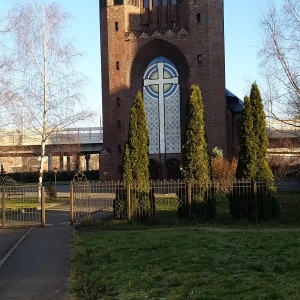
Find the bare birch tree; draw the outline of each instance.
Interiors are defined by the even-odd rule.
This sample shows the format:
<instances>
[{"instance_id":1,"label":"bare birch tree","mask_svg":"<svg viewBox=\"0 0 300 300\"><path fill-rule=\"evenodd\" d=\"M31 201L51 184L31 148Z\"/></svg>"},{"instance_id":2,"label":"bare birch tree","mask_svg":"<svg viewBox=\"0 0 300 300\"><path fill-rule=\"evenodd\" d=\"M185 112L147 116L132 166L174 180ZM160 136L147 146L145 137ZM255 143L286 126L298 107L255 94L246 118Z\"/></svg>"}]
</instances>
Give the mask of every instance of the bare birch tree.
<instances>
[{"instance_id":1,"label":"bare birch tree","mask_svg":"<svg viewBox=\"0 0 300 300\"><path fill-rule=\"evenodd\" d=\"M17 65L15 68L15 83L19 100L19 110L15 109L22 124L39 136L41 148L40 156L39 179L39 185L42 186L43 174L43 168L45 160L45 145L51 133L58 129L65 128L77 122L91 117L92 113L82 108L82 101L84 96L82 92L86 83L85 78L82 74L74 70L74 64L81 54L76 52L70 39L66 38L67 28L67 22L70 18L68 14L64 13L56 3L44 4L31 2L16 6L11 12L9 18L12 25L12 31L16 48Z\"/></svg>"},{"instance_id":2,"label":"bare birch tree","mask_svg":"<svg viewBox=\"0 0 300 300\"><path fill-rule=\"evenodd\" d=\"M269 0L261 20L263 39L263 44L260 53L262 70L266 80L265 91L267 102L268 115L273 118L285 120L287 119L300 118L300 4L299 0L287 0L279 1Z\"/></svg>"},{"instance_id":3,"label":"bare birch tree","mask_svg":"<svg viewBox=\"0 0 300 300\"><path fill-rule=\"evenodd\" d=\"M261 27L263 38L263 43L260 51L261 65L265 81L264 89L265 107L267 115L270 119L269 128L269 134L270 142L273 148L281 149L284 153L278 154L278 152L268 155L275 174L276 179L279 183L286 175L299 172L299 163L297 158L294 154L298 142L294 143L300 138L300 31L300 4L299 0L268 0L261 21ZM282 128L278 128L275 123L281 123ZM273 138L280 135L281 139ZM288 128L288 130L282 129L283 128Z\"/></svg>"},{"instance_id":4,"label":"bare birch tree","mask_svg":"<svg viewBox=\"0 0 300 300\"><path fill-rule=\"evenodd\" d=\"M10 32L12 28L8 24L7 20L4 16L0 15L0 121L0 128L2 129L12 121L9 117L8 109L12 101L16 98L13 92L13 85L11 76L12 72L13 64L13 57L9 54L10 48L7 46Z\"/></svg>"}]
</instances>

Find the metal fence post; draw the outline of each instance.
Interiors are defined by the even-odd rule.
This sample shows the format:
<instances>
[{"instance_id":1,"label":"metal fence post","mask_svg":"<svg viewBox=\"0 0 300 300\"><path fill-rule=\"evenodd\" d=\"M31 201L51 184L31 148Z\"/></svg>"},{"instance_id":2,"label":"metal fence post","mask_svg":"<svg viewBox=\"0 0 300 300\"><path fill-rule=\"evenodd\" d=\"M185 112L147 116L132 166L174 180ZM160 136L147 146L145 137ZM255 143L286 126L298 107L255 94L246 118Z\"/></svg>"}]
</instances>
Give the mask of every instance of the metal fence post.
<instances>
[{"instance_id":1,"label":"metal fence post","mask_svg":"<svg viewBox=\"0 0 300 300\"><path fill-rule=\"evenodd\" d=\"M44 227L45 227L45 188L46 187L42 186L41 191L41 226Z\"/></svg>"},{"instance_id":2,"label":"metal fence post","mask_svg":"<svg viewBox=\"0 0 300 300\"><path fill-rule=\"evenodd\" d=\"M6 216L5 200L5 187L6 186L2 185L2 226L3 230L5 228Z\"/></svg>"},{"instance_id":3,"label":"metal fence post","mask_svg":"<svg viewBox=\"0 0 300 300\"><path fill-rule=\"evenodd\" d=\"M74 223L74 190L73 181L70 185L70 225L73 225Z\"/></svg>"},{"instance_id":4,"label":"metal fence post","mask_svg":"<svg viewBox=\"0 0 300 300\"><path fill-rule=\"evenodd\" d=\"M127 196L127 220L130 221L131 221L131 201L130 188L130 184L127 184L127 194L126 192Z\"/></svg>"},{"instance_id":5,"label":"metal fence post","mask_svg":"<svg viewBox=\"0 0 300 300\"><path fill-rule=\"evenodd\" d=\"M191 206L192 202L192 187L191 183L188 183L188 196L187 201L188 215L188 219L191 220L192 216L192 204Z\"/></svg>"},{"instance_id":6,"label":"metal fence post","mask_svg":"<svg viewBox=\"0 0 300 300\"><path fill-rule=\"evenodd\" d=\"M258 203L257 194L257 185L256 181L253 181L252 184L252 188L253 202L254 206L253 204L254 216L254 223L257 224L258 222L258 205L257 201Z\"/></svg>"}]
</instances>

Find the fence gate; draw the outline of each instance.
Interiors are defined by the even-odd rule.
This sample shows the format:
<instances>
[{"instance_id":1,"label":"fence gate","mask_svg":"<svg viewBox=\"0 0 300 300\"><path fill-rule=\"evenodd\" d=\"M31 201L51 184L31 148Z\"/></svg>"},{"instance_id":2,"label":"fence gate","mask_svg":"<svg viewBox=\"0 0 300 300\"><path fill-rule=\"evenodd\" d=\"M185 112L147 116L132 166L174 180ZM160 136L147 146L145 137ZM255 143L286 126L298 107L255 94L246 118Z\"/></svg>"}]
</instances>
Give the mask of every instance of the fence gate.
<instances>
[{"instance_id":1,"label":"fence gate","mask_svg":"<svg viewBox=\"0 0 300 300\"><path fill-rule=\"evenodd\" d=\"M85 177L79 177L83 180L74 180L71 185L71 202L71 222L77 224L84 222L91 222L100 221L108 218L113 215L113 203L115 198L116 188L116 183L107 182L91 181L87 181Z\"/></svg>"},{"instance_id":2,"label":"fence gate","mask_svg":"<svg viewBox=\"0 0 300 300\"><path fill-rule=\"evenodd\" d=\"M0 195L1 199L0 210L0 227L3 228L21 227L44 226L45 224L45 205L44 188L42 188L42 197L40 202L39 199L39 190L37 185L2 184L0 187Z\"/></svg>"}]
</instances>

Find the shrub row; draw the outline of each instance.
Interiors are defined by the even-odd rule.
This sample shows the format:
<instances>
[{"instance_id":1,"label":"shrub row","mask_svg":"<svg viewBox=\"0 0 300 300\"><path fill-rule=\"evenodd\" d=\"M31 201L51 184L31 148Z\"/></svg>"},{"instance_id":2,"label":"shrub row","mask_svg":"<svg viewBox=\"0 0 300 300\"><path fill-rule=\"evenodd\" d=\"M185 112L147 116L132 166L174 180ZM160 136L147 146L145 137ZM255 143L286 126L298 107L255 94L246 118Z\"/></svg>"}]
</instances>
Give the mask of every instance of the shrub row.
<instances>
[{"instance_id":1,"label":"shrub row","mask_svg":"<svg viewBox=\"0 0 300 300\"><path fill-rule=\"evenodd\" d=\"M237 220L246 219L250 221L270 221L278 218L280 214L280 206L275 192L266 185L259 185L254 192L252 184L245 187L242 183L236 183L232 188L231 192L227 193L226 197L229 202L229 207L232 218ZM216 216L216 208L217 204L216 197L216 189L213 187L204 188L198 187L193 187L191 191L191 196L190 213L188 202L188 192L187 188L178 189L177 194L178 199L177 214L178 219L205 220L214 220ZM155 215L155 198L152 190L148 193L140 193L135 190L131 190L131 204L132 218L136 220L146 219ZM114 213L114 219L123 220L127 219L127 194L125 189L117 189L113 207Z\"/></svg>"},{"instance_id":2,"label":"shrub row","mask_svg":"<svg viewBox=\"0 0 300 300\"><path fill-rule=\"evenodd\" d=\"M17 172L15 173L6 173L1 176L9 176L11 177L18 182L31 183L37 183L38 181L39 176L39 172ZM56 181L72 181L75 173L75 171L57 171L56 176ZM86 176L88 180L99 180L99 170L93 170L91 171L85 171L84 173ZM44 183L53 182L55 181L55 174L52 170L48 172L44 172L43 181Z\"/></svg>"}]
</instances>

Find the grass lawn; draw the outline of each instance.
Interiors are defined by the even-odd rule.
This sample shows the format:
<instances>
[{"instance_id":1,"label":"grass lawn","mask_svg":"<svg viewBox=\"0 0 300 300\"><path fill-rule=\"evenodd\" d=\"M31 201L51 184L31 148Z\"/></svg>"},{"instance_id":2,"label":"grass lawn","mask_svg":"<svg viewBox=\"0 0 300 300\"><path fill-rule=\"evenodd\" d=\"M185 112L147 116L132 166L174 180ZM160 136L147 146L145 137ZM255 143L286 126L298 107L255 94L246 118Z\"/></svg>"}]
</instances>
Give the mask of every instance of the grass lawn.
<instances>
[{"instance_id":1,"label":"grass lawn","mask_svg":"<svg viewBox=\"0 0 300 300\"><path fill-rule=\"evenodd\" d=\"M72 288L74 299L84 300L109 299L129 300L154 299L182 300L189 299L229 299L300 299L300 231L296 229L270 229L259 227L250 226L243 229L213 229L197 227L143 230L78 230L75 235L74 258L72 264Z\"/></svg>"},{"instance_id":2,"label":"grass lawn","mask_svg":"<svg viewBox=\"0 0 300 300\"><path fill-rule=\"evenodd\" d=\"M37 199L27 198L29 199L15 198L10 198L5 201L5 208L8 209L14 210L30 208L39 208L41 205L38 201ZM68 198L53 198L51 199L47 197L45 200L45 203L46 209L48 205L52 206L58 204L64 203L70 199ZM2 209L2 203L0 203L0 209Z\"/></svg>"}]
</instances>

